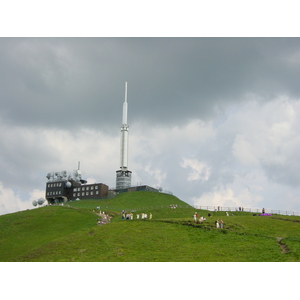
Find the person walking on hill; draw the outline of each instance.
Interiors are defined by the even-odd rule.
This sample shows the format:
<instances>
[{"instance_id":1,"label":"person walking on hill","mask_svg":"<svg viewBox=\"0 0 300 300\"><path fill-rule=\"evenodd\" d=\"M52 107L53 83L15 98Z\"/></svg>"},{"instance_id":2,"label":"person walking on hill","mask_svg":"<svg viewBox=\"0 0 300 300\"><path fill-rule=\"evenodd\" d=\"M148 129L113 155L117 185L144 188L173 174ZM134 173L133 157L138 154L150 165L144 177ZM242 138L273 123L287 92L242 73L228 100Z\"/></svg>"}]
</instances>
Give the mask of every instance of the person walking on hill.
<instances>
[{"instance_id":1,"label":"person walking on hill","mask_svg":"<svg viewBox=\"0 0 300 300\"><path fill-rule=\"evenodd\" d=\"M219 223L220 228L223 228L223 220L221 219Z\"/></svg>"},{"instance_id":2,"label":"person walking on hill","mask_svg":"<svg viewBox=\"0 0 300 300\"><path fill-rule=\"evenodd\" d=\"M195 212L194 217L194 221L196 224L198 216L197 212Z\"/></svg>"}]
</instances>

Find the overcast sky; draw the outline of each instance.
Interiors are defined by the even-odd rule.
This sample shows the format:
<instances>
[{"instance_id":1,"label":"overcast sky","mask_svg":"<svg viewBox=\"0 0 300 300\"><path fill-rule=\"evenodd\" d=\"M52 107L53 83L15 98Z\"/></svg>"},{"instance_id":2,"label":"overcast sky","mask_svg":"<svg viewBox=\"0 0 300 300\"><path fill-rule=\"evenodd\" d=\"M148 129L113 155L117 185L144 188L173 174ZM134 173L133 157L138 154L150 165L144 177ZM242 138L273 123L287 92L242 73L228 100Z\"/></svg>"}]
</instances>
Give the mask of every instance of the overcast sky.
<instances>
[{"instance_id":1,"label":"overcast sky","mask_svg":"<svg viewBox=\"0 0 300 300\"><path fill-rule=\"evenodd\" d=\"M128 81L129 168L132 172L132 184L142 183L155 187L160 187L192 205L206 205L261 208L300 211L299 163L300 153L300 38L0 38L0 168L0 215L33 207L32 201L45 196L46 173L64 170L73 171L80 160L83 178L90 183L99 182L105 183L111 187L115 187L115 171L119 168L120 134L125 85Z\"/></svg>"}]
</instances>

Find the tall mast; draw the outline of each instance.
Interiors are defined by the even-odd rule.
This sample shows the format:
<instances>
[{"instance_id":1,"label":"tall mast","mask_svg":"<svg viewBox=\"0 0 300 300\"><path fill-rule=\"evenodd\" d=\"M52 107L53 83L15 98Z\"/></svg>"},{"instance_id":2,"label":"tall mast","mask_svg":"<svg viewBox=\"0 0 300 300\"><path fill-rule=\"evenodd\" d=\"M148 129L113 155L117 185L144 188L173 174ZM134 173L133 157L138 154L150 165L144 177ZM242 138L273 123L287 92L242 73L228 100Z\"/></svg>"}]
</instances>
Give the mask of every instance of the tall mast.
<instances>
[{"instance_id":1,"label":"tall mast","mask_svg":"<svg viewBox=\"0 0 300 300\"><path fill-rule=\"evenodd\" d=\"M120 170L116 171L116 189L122 189L127 188L131 186L131 176L132 172L128 170L128 143L129 127L127 123L128 102L127 101L127 82L125 82L125 99L123 105L122 123L121 132L120 154Z\"/></svg>"},{"instance_id":2,"label":"tall mast","mask_svg":"<svg viewBox=\"0 0 300 300\"><path fill-rule=\"evenodd\" d=\"M123 104L123 116L122 123L123 125L127 124L127 109L128 111L127 106L128 106L127 99L127 82L125 82L125 100Z\"/></svg>"},{"instance_id":3,"label":"tall mast","mask_svg":"<svg viewBox=\"0 0 300 300\"><path fill-rule=\"evenodd\" d=\"M120 166L121 170L126 170L128 166L128 141L129 127L127 124L127 113L128 109L127 96L127 82L125 82L125 100L123 104L123 114L121 132L121 138L120 157Z\"/></svg>"}]
</instances>

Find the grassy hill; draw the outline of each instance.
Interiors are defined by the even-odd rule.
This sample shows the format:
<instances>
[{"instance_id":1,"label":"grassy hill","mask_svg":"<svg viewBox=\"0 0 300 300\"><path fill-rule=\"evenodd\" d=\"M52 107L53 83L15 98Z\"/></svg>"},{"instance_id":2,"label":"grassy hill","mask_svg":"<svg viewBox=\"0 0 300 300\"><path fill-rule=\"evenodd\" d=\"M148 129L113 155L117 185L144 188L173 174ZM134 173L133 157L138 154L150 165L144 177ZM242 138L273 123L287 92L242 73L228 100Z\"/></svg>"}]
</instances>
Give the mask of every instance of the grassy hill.
<instances>
[{"instance_id":1,"label":"grassy hill","mask_svg":"<svg viewBox=\"0 0 300 300\"><path fill-rule=\"evenodd\" d=\"M204 215L208 220L201 224L193 224L193 216L195 209L172 195L147 192L122 193L113 199L105 200L85 200L70 202L63 206L49 206L0 216L0 261L175 261L300 261L300 217L275 215L266 217L256 216L246 212L236 212L228 217L222 212L213 212L211 218L207 217L207 211L197 210L199 216ZM97 206L104 211L112 216L110 224L97 225ZM121 220L121 210L133 211L135 220ZM143 212L153 214L152 220L136 220L136 214ZM214 223L215 219L224 219L224 229L216 229ZM171 204L178 205L176 209L169 208Z\"/></svg>"}]
</instances>

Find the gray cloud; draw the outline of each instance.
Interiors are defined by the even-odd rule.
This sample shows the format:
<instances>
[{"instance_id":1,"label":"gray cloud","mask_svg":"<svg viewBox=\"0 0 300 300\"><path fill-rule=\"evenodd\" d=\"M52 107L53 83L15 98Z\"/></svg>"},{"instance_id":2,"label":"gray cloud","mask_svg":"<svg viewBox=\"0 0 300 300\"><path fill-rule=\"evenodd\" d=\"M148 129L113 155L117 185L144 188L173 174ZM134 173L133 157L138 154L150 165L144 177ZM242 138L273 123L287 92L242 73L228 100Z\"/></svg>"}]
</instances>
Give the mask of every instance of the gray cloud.
<instances>
[{"instance_id":1,"label":"gray cloud","mask_svg":"<svg viewBox=\"0 0 300 300\"><path fill-rule=\"evenodd\" d=\"M299 128L298 124L300 88L297 80L300 74L300 40L296 38L2 38L0 46L0 116L1 134L0 166L5 172L0 173L0 180L8 196L13 191L16 197L26 200L44 189L45 177L48 172L64 169L73 170L81 160L86 177L114 186L114 173L119 163L119 133L124 95L124 82L128 81L130 139L129 160L134 176L133 181L162 186L191 203L222 201L267 206L269 199L276 197L271 187L275 183L277 195L289 190L291 207L300 210L297 200ZM273 201L284 207L279 200Z\"/></svg>"},{"instance_id":2,"label":"gray cloud","mask_svg":"<svg viewBox=\"0 0 300 300\"><path fill-rule=\"evenodd\" d=\"M299 97L299 85L297 81L299 74L299 39L261 38L129 38L24 38L22 39L2 39L1 47L1 89L3 93L3 105L7 117L22 124L32 123L47 126L58 126L81 127L83 122L88 126L94 127L113 126L119 119L120 109L116 104L122 100L125 80L129 82L130 116L132 120L139 119L162 123L175 124L189 118L201 117L206 118L212 115L215 105L226 105L230 102L241 101L247 93L253 93L268 98L284 93L294 97ZM79 114L80 126L75 114ZM88 116L83 121L80 116Z\"/></svg>"}]
</instances>

